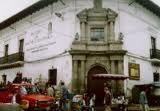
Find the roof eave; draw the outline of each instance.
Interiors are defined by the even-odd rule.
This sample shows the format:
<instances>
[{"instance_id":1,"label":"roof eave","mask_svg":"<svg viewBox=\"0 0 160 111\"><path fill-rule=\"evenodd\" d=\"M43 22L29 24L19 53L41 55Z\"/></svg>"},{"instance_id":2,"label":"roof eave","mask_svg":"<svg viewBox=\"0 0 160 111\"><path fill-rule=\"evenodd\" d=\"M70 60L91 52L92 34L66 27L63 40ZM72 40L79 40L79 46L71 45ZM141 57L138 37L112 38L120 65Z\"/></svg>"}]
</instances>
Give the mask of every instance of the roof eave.
<instances>
[{"instance_id":1,"label":"roof eave","mask_svg":"<svg viewBox=\"0 0 160 111\"><path fill-rule=\"evenodd\" d=\"M149 10L159 17L160 17L160 7L152 1L150 0L135 0L135 2L136 2L145 7L145 8Z\"/></svg>"},{"instance_id":2,"label":"roof eave","mask_svg":"<svg viewBox=\"0 0 160 111\"><path fill-rule=\"evenodd\" d=\"M35 12L45 7L45 6L49 6L48 5L58 1L59 0L41 0L39 1L25 9L16 14L11 17L0 23L0 30L4 29L5 28L18 21L22 19Z\"/></svg>"}]
</instances>

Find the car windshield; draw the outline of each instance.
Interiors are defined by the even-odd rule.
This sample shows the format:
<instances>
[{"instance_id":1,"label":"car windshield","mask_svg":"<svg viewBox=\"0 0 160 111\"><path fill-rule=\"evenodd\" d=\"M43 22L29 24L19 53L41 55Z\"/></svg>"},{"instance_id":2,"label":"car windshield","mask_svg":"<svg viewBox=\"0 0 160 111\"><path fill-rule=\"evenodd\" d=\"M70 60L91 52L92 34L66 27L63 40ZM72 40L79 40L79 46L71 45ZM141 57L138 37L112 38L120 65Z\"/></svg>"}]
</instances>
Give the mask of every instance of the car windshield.
<instances>
[{"instance_id":1,"label":"car windshield","mask_svg":"<svg viewBox=\"0 0 160 111\"><path fill-rule=\"evenodd\" d=\"M35 86L21 86L20 90L22 94L28 94L39 93L39 91L37 87Z\"/></svg>"}]
</instances>

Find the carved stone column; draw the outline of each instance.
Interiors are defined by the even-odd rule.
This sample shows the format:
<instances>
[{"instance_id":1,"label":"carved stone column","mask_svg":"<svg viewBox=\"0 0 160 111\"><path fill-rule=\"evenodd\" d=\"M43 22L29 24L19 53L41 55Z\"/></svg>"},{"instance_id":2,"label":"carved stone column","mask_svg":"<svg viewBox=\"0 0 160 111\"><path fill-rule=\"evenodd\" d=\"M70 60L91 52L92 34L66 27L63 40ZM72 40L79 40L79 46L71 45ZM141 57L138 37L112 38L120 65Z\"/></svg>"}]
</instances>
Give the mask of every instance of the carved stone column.
<instances>
[{"instance_id":1,"label":"carved stone column","mask_svg":"<svg viewBox=\"0 0 160 111\"><path fill-rule=\"evenodd\" d=\"M115 65L115 61L113 60L111 60L111 74L115 74L115 67L116 69ZM113 94L115 91L116 93L116 87L117 89L116 82L113 80L111 80L111 84L113 84L111 86Z\"/></svg>"},{"instance_id":2,"label":"carved stone column","mask_svg":"<svg viewBox=\"0 0 160 111\"><path fill-rule=\"evenodd\" d=\"M110 21L109 25L110 31L110 41L115 41L115 37L114 26L114 21Z\"/></svg>"},{"instance_id":3,"label":"carved stone column","mask_svg":"<svg viewBox=\"0 0 160 111\"><path fill-rule=\"evenodd\" d=\"M81 87L80 88L80 92L81 94L84 93L85 89L85 61L83 59L81 62L81 66L80 79Z\"/></svg>"},{"instance_id":4,"label":"carved stone column","mask_svg":"<svg viewBox=\"0 0 160 111\"><path fill-rule=\"evenodd\" d=\"M111 60L111 73L115 74L115 61L113 60Z\"/></svg>"},{"instance_id":5,"label":"carved stone column","mask_svg":"<svg viewBox=\"0 0 160 111\"><path fill-rule=\"evenodd\" d=\"M118 62L118 72L119 74L123 74L123 62L124 61L120 60Z\"/></svg>"},{"instance_id":6,"label":"carved stone column","mask_svg":"<svg viewBox=\"0 0 160 111\"><path fill-rule=\"evenodd\" d=\"M123 71L123 62L124 61L120 60L118 62L118 73L120 74L124 74ZM124 90L124 82L121 80L119 80L118 83L119 87L118 91L122 92L123 94Z\"/></svg>"},{"instance_id":7,"label":"carved stone column","mask_svg":"<svg viewBox=\"0 0 160 111\"><path fill-rule=\"evenodd\" d=\"M81 40L84 41L85 39L85 32L86 30L85 25L85 21L82 21L81 24Z\"/></svg>"},{"instance_id":8,"label":"carved stone column","mask_svg":"<svg viewBox=\"0 0 160 111\"><path fill-rule=\"evenodd\" d=\"M77 76L78 70L78 62L79 61L75 60L73 62L73 68L72 81L72 88L73 92L77 92L78 88L77 90L78 86L77 88L77 82L78 74Z\"/></svg>"}]
</instances>

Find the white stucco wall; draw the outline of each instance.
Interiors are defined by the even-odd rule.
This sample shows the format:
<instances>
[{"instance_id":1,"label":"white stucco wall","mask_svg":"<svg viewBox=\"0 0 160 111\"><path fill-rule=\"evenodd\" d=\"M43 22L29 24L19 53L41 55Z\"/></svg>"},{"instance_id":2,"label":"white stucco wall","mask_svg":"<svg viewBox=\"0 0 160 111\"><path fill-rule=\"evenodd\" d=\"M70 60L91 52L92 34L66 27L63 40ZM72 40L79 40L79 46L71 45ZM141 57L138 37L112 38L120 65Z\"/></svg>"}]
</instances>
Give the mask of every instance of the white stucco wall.
<instances>
[{"instance_id":1,"label":"white stucco wall","mask_svg":"<svg viewBox=\"0 0 160 111\"><path fill-rule=\"evenodd\" d=\"M73 4L69 2L64 6L59 2L54 4L53 3L53 8L51 5L34 13L23 19L17 22L12 25L16 30L11 29L7 28L3 30L3 33L1 30L1 49L3 53L1 53L1 57L5 56L4 55L4 46L5 44L9 44L9 54L16 53L18 52L19 40L23 38L24 38L24 66L22 67L10 69L2 70L0 70L0 74L6 74L7 76L7 81L13 81L14 78L19 71L23 73L23 77L32 77L33 82L41 74L43 79L48 79L48 70L52 68L52 67L57 69L57 83L61 80L65 81L67 83L65 84L70 84L72 79L72 62L71 55L69 55L68 51L74 38L75 32L75 12L74 14L73 11L70 11L74 8L70 6L69 5ZM52 22L53 26L52 25L53 29L52 32L48 37L48 26L49 22ZM60 18L55 15L56 12L62 14L63 18ZM54 10L53 14L51 14L51 10Z\"/></svg>"},{"instance_id":2,"label":"white stucco wall","mask_svg":"<svg viewBox=\"0 0 160 111\"><path fill-rule=\"evenodd\" d=\"M124 74L129 75L128 68L128 62L136 63L140 65L140 80L127 80L126 84L127 82L126 88L131 91L132 87L136 84L140 84L151 83L153 82L153 72L159 71L160 69L160 67L156 67L151 64L150 58L151 40L151 36L155 37L156 39L157 44L157 49L159 49L160 48L160 44L158 42L160 39L159 35L160 31L159 32L160 25L159 20L160 22L160 18L159 18L151 12L143 7L136 3L131 4L133 5L128 5L128 3L124 4L125 3L120 3L119 8L119 15L120 19L119 24L120 24L119 31L123 33L124 35L124 45L123 47L126 51L127 49L127 54L124 59Z\"/></svg>"}]
</instances>

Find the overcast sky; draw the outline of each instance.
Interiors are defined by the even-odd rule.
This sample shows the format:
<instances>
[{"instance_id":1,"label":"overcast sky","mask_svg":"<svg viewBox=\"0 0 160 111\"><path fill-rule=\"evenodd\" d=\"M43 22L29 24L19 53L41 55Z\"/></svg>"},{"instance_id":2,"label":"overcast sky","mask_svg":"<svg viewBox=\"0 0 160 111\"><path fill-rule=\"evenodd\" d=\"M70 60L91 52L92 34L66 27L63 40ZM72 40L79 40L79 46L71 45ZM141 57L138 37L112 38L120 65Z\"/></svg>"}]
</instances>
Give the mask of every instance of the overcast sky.
<instances>
[{"instance_id":1,"label":"overcast sky","mask_svg":"<svg viewBox=\"0 0 160 111\"><path fill-rule=\"evenodd\" d=\"M40 0L0 0L0 22L1 22L17 13L22 10L34 3ZM160 4L160 0L153 0L151 0L156 2L154 3Z\"/></svg>"},{"instance_id":2,"label":"overcast sky","mask_svg":"<svg viewBox=\"0 0 160 111\"><path fill-rule=\"evenodd\" d=\"M24 9L34 3L40 0L0 0L0 22L1 22L13 15Z\"/></svg>"}]
</instances>

